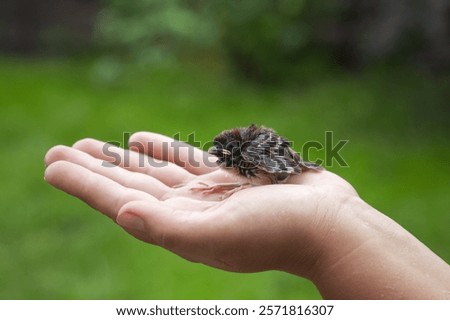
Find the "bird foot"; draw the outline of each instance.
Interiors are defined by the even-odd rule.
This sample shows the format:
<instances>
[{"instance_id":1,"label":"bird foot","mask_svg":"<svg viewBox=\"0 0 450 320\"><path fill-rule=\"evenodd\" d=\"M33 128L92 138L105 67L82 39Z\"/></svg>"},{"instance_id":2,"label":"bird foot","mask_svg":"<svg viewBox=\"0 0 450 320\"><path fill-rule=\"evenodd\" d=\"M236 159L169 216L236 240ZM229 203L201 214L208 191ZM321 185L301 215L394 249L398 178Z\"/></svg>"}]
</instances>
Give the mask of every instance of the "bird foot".
<instances>
[{"instance_id":1,"label":"bird foot","mask_svg":"<svg viewBox=\"0 0 450 320\"><path fill-rule=\"evenodd\" d=\"M236 192L241 190L253 186L249 183L224 183L212 185L209 185L205 183L201 182L199 182L200 185L204 185L202 187L198 187L190 188L191 191L197 192L201 192L208 195L211 194L219 193L223 193L223 199L227 198Z\"/></svg>"}]
</instances>

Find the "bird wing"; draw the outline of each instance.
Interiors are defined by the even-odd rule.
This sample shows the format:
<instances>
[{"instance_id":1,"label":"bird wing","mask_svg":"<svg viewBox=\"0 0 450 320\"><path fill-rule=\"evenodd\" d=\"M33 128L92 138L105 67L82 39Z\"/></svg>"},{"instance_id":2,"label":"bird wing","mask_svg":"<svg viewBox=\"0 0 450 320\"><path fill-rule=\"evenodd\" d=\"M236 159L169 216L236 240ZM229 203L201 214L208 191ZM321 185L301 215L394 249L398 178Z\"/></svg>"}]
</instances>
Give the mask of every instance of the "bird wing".
<instances>
[{"instance_id":1,"label":"bird wing","mask_svg":"<svg viewBox=\"0 0 450 320\"><path fill-rule=\"evenodd\" d=\"M271 132L259 135L257 138L249 142L246 148L242 153L243 160L247 163L251 163L258 169L268 173L299 173L301 169L299 164L301 160L298 154L290 148L290 143L283 138Z\"/></svg>"}]
</instances>

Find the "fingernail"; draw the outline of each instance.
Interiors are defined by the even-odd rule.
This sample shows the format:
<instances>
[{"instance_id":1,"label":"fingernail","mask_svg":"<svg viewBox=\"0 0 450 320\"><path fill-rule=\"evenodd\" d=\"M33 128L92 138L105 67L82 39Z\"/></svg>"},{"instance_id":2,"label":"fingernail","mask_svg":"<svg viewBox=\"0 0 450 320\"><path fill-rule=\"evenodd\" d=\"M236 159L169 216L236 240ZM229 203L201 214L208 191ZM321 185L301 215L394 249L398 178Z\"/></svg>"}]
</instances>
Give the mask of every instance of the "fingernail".
<instances>
[{"instance_id":1,"label":"fingernail","mask_svg":"<svg viewBox=\"0 0 450 320\"><path fill-rule=\"evenodd\" d=\"M144 221L139 217L133 214L129 213L123 213L117 217L116 222L123 227L143 232L146 231Z\"/></svg>"}]
</instances>

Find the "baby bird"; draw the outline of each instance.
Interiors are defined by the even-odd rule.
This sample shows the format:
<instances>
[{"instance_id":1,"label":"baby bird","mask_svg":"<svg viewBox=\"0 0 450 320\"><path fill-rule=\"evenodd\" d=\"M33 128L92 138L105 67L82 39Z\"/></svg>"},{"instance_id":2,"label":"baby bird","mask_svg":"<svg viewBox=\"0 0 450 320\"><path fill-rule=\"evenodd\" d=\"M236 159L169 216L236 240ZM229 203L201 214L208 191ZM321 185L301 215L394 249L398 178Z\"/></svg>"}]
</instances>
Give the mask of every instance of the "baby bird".
<instances>
[{"instance_id":1,"label":"baby bird","mask_svg":"<svg viewBox=\"0 0 450 320\"><path fill-rule=\"evenodd\" d=\"M213 146L207 151L211 154L217 156L217 163L222 168L234 172L239 175L247 178L252 182L244 183L228 183L218 184L210 186L202 183L203 187L191 188L192 191L201 191L206 194L225 192L223 199L237 191L247 187L266 184L280 184L286 182L291 175L299 175L302 171L310 169L318 171L324 169L320 166L310 162L303 161L299 154L292 149L289 141L279 135L272 129L252 124L248 127L237 128L223 131L214 138Z\"/></svg>"},{"instance_id":2,"label":"baby bird","mask_svg":"<svg viewBox=\"0 0 450 320\"><path fill-rule=\"evenodd\" d=\"M303 161L299 154L292 149L290 142L286 139L280 136L272 129L252 124L248 127L238 128L223 131L214 138L214 145L207 151L218 158L217 162L221 168L233 171L242 176L249 178L253 182L257 184L269 183L273 184L277 184L286 182L289 176L299 174L304 170L311 169L321 171L322 167L314 163Z\"/></svg>"}]
</instances>

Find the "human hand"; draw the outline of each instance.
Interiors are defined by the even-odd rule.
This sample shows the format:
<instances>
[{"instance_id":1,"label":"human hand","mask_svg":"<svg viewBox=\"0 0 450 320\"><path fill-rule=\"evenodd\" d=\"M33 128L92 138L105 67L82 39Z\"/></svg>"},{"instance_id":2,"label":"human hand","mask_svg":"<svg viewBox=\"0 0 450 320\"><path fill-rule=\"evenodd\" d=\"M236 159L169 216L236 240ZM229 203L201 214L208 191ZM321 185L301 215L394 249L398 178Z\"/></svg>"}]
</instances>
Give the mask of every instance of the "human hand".
<instances>
[{"instance_id":1,"label":"human hand","mask_svg":"<svg viewBox=\"0 0 450 320\"><path fill-rule=\"evenodd\" d=\"M216 194L205 194L191 189L201 185L212 185L216 183L246 182L245 178L239 177L211 165L215 161L202 151L186 145L181 148L171 148L172 139L153 133L142 132L132 135L129 145L132 151L121 149L93 139L80 140L72 147L57 146L48 151L45 159L47 166L45 177L50 184L82 200L115 221L129 233L140 240L163 247L186 259L230 271L249 272L268 270L283 270L312 280L324 296L330 298L365 298L390 297L383 292L383 278L392 287L392 279L386 279L383 258L389 256L391 269L404 269L412 259L419 259L407 252L418 252L421 263L416 263L416 269L442 275L442 260L437 262L437 268L430 268L429 262L437 259L400 226L363 202L352 187L344 180L329 171L308 171L290 178L287 184L258 186L240 190L225 199ZM398 297L398 290L406 290L403 286L391 292L391 297ZM110 161L116 166L107 166ZM364 285L369 280L373 282Z\"/></svg>"},{"instance_id":2,"label":"human hand","mask_svg":"<svg viewBox=\"0 0 450 320\"><path fill-rule=\"evenodd\" d=\"M308 171L292 177L288 184L253 187L238 191L222 201L220 195L191 191L192 187L205 184L244 182L245 178L239 177L210 165L215 161L200 150L186 145L168 149L168 153L164 156L163 145L169 146L173 141L166 137L151 133L139 133L131 136L130 143L134 150L140 149L141 154L111 146L105 147L105 143L90 139L80 140L72 148L61 146L53 147L46 156L45 160L48 167L45 176L49 183L77 197L114 220L136 238L164 247L187 259L231 271L249 272L273 269L288 270L302 265L303 275L308 276L315 253L312 248L332 222L333 215L326 216L328 211L322 208L334 207L338 211L342 198L356 196L355 192L351 186L339 177L327 171L315 172ZM118 166L105 166L104 161L112 161ZM156 160L160 161L157 167L150 164ZM183 187L172 188L182 183Z\"/></svg>"}]
</instances>

